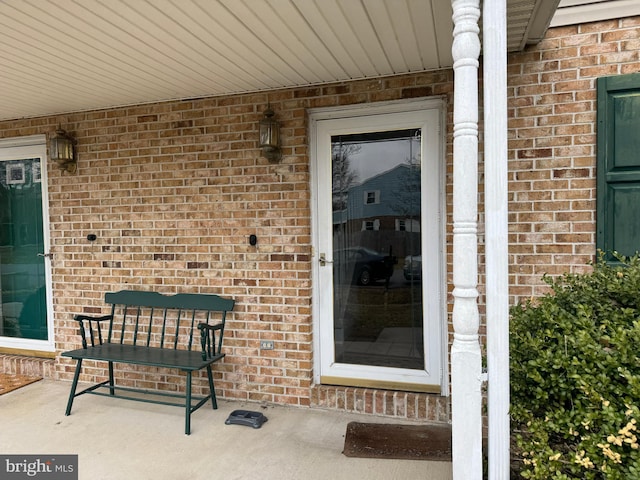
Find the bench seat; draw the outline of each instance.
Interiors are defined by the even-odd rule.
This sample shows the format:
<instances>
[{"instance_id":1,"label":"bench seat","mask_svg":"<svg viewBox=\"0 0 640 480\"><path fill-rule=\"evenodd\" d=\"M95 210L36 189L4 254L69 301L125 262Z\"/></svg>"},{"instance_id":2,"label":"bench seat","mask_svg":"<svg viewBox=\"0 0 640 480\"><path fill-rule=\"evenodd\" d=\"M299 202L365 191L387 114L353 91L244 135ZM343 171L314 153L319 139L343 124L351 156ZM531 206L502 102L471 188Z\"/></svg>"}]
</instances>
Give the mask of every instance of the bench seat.
<instances>
[{"instance_id":1,"label":"bench seat","mask_svg":"<svg viewBox=\"0 0 640 480\"><path fill-rule=\"evenodd\" d=\"M69 357L77 360L82 359L151 366L163 368L175 368L185 371L195 371L200 370L224 357L224 353L212 356L206 360L202 359L201 351L177 350L133 345L109 344L104 344L65 352L61 356Z\"/></svg>"}]
</instances>

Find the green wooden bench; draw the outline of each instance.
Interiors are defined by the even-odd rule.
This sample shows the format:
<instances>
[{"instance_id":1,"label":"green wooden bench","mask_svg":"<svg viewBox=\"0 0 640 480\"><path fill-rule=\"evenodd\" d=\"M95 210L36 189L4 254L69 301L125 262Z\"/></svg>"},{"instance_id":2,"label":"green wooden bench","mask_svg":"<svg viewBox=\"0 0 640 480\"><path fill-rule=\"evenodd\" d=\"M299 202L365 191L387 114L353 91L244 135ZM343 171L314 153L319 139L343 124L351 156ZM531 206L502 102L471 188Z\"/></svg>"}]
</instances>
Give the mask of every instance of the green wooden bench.
<instances>
[{"instance_id":1,"label":"green wooden bench","mask_svg":"<svg viewBox=\"0 0 640 480\"><path fill-rule=\"evenodd\" d=\"M117 292L106 293L104 302L111 305L111 314L97 317L85 315L76 315L75 319L79 324L82 343L81 349L64 352L62 356L78 360L65 414L70 415L74 397L87 393L160 404L185 407L185 434L190 434L190 415L211 399L213 408L217 408L211 365L225 356L221 352L226 316L234 307L234 300L210 294L187 294L165 295L155 292L126 290ZM154 367L178 369L186 373L185 394L149 390L116 384L114 376L114 362ZM93 385L76 393L83 360L108 361L108 380ZM210 393L204 397L192 396L192 373L206 368ZM177 403L176 398L182 399L182 403Z\"/></svg>"}]
</instances>

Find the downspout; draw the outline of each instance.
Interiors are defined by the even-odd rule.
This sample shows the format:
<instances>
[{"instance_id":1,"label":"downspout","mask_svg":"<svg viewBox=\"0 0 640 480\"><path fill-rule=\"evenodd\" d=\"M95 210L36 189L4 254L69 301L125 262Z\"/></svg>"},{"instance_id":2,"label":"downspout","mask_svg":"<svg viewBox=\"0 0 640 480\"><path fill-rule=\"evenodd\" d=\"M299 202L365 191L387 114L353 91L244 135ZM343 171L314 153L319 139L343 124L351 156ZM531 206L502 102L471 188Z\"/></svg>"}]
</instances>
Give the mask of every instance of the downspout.
<instances>
[{"instance_id":1,"label":"downspout","mask_svg":"<svg viewBox=\"0 0 640 480\"><path fill-rule=\"evenodd\" d=\"M453 480L482 480L481 354L478 333L479 323L477 279L478 275L477 234L478 188L478 74L480 47L478 20L480 16L480 0L452 0L454 27L452 53L454 62L453 191L453 291L454 303L452 320L454 330L451 351L452 439Z\"/></svg>"},{"instance_id":2,"label":"downspout","mask_svg":"<svg viewBox=\"0 0 640 480\"><path fill-rule=\"evenodd\" d=\"M506 73L507 65L506 0L484 0L483 13L483 73L484 124L485 220L487 358L488 376L488 437L489 480L508 480L510 476L509 367L509 309L508 286L508 231L507 86Z\"/></svg>"}]
</instances>

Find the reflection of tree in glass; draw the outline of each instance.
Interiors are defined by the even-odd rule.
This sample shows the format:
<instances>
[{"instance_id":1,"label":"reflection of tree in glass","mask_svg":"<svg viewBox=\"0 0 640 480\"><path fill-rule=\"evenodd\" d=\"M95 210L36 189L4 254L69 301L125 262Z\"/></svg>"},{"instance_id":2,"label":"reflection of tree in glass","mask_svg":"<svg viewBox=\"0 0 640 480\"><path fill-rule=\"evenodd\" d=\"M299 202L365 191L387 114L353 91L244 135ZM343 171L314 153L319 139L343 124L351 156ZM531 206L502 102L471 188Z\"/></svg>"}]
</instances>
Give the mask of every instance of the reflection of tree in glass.
<instances>
[{"instance_id":1,"label":"reflection of tree in glass","mask_svg":"<svg viewBox=\"0 0 640 480\"><path fill-rule=\"evenodd\" d=\"M336 142L332 144L332 199L333 211L340 211L345 209L347 205L348 191L358 180L357 173L352 170L350 164L350 156L358 153L361 149L360 145L349 143Z\"/></svg>"}]
</instances>

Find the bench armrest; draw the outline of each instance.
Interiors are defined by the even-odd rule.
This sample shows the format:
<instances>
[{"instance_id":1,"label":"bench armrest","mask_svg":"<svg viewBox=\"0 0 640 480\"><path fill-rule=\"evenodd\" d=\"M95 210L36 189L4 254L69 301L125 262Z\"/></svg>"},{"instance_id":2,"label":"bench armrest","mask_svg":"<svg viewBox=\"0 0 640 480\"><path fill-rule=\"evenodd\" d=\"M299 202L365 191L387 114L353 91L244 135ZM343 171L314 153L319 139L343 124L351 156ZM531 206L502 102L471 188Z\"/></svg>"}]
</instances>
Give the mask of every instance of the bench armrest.
<instances>
[{"instance_id":1,"label":"bench armrest","mask_svg":"<svg viewBox=\"0 0 640 480\"><path fill-rule=\"evenodd\" d=\"M220 354L224 328L223 324L210 325L205 323L201 323L197 326L201 333L201 338L202 356L203 360L206 360ZM216 332L219 331L218 335L216 339Z\"/></svg>"},{"instance_id":2,"label":"bench armrest","mask_svg":"<svg viewBox=\"0 0 640 480\"><path fill-rule=\"evenodd\" d=\"M95 346L96 339L100 345L103 344L102 329L99 322L106 321L111 321L114 317L111 315L106 315L97 317L85 315L75 315L73 319L79 323L81 339L82 339L82 345L84 349L88 348L87 341L87 332L85 326L86 321L88 324L90 342L92 346ZM97 339L95 337L97 333Z\"/></svg>"}]
</instances>

